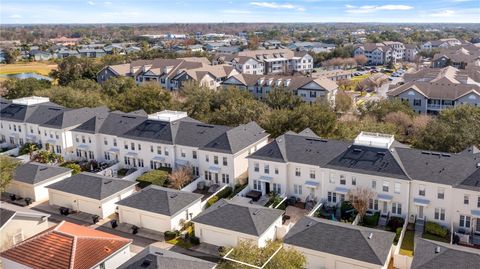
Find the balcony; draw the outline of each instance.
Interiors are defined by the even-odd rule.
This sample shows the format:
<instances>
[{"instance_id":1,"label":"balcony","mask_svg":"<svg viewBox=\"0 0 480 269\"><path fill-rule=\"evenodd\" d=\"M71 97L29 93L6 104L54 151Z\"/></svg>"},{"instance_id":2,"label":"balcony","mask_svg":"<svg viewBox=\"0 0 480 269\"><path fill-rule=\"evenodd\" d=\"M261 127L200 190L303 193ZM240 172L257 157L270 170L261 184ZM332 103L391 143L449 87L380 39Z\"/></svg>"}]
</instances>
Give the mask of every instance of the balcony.
<instances>
[{"instance_id":1,"label":"balcony","mask_svg":"<svg viewBox=\"0 0 480 269\"><path fill-rule=\"evenodd\" d=\"M435 104L427 104L427 109L432 110L441 110L451 108L455 107L453 106L455 105L451 105Z\"/></svg>"}]
</instances>

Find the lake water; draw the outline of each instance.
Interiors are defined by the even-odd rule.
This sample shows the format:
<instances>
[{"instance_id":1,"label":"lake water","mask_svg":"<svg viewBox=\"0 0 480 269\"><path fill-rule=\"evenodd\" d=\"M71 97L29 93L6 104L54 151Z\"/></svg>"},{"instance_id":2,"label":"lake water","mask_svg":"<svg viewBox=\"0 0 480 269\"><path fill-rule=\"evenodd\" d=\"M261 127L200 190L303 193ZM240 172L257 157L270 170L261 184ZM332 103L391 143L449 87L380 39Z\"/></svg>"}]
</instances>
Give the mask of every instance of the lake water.
<instances>
[{"instance_id":1,"label":"lake water","mask_svg":"<svg viewBox=\"0 0 480 269\"><path fill-rule=\"evenodd\" d=\"M40 80L41 79L52 81L52 78L34 73L20 73L16 74L0 74L0 77L5 78L16 78L20 79L33 78Z\"/></svg>"}]
</instances>

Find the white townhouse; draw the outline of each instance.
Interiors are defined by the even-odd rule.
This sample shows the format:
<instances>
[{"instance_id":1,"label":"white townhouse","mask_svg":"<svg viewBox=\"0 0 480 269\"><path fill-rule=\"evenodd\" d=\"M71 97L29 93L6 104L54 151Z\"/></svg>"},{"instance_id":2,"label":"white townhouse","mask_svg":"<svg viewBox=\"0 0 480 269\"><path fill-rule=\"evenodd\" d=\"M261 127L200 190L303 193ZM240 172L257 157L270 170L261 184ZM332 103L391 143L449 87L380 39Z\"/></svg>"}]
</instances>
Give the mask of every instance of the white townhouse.
<instances>
[{"instance_id":1,"label":"white townhouse","mask_svg":"<svg viewBox=\"0 0 480 269\"><path fill-rule=\"evenodd\" d=\"M215 56L213 62L214 64L225 63L232 65L242 74L259 74L257 75L265 74L292 74L296 72L305 73L313 71L313 57L305 51L294 51L287 49L272 49L270 50L247 50L232 54L219 54Z\"/></svg>"},{"instance_id":2,"label":"white townhouse","mask_svg":"<svg viewBox=\"0 0 480 269\"><path fill-rule=\"evenodd\" d=\"M359 135L354 143L332 140L322 139L314 134L311 130L307 129L300 133L287 132L249 157L249 184L252 189L260 191L264 194L274 191L288 197L294 196L305 202L313 201L314 203L322 201L335 205L349 199L349 191L357 187L368 187L376 193L376 197L371 201L369 206L371 210L380 212L386 215L397 215L405 217L407 213L409 184L407 177L395 159L394 153L388 149L394 141L392 137L381 138L382 142L377 144L370 144L370 139L377 139L366 135Z\"/></svg>"},{"instance_id":3,"label":"white townhouse","mask_svg":"<svg viewBox=\"0 0 480 269\"><path fill-rule=\"evenodd\" d=\"M395 141L393 136L361 132L352 143L341 141L322 139L307 129L300 133L287 132L248 157L249 163L249 187L263 195L274 192L286 197L294 196L305 202L318 202L323 201L330 204L336 204L349 199L349 191L357 187L366 187L374 191L376 195L369 203L369 209L381 213L381 216L399 216L420 224L429 221L436 222L458 234L463 242L480 245L480 152L475 146L456 154L418 150L409 148Z\"/></svg>"},{"instance_id":4,"label":"white townhouse","mask_svg":"<svg viewBox=\"0 0 480 269\"><path fill-rule=\"evenodd\" d=\"M269 135L257 124L253 122L235 127L205 124L188 117L185 112L169 111L164 111L148 115L142 111L131 113L113 112L97 117L73 130L75 152L78 159L98 160L108 162L120 162L121 166L125 168L137 167L146 170L164 167L174 168L188 165L192 167L194 175L204 178L208 183L233 186L240 180L247 177L247 163L246 156L267 144Z\"/></svg>"},{"instance_id":5,"label":"white townhouse","mask_svg":"<svg viewBox=\"0 0 480 269\"><path fill-rule=\"evenodd\" d=\"M0 130L1 140L12 145L22 145L27 142L33 142L39 144L45 149L48 144L48 150L59 154L68 159L72 157L73 153L73 138L71 134L71 130L98 114L108 111L107 107L69 109L50 102L48 98L32 96L13 100L8 103L2 104L0 115Z\"/></svg>"},{"instance_id":6,"label":"white townhouse","mask_svg":"<svg viewBox=\"0 0 480 269\"><path fill-rule=\"evenodd\" d=\"M325 77L319 77L291 76L239 74L227 78L222 84L224 88L233 87L242 90L250 91L256 98L262 99L266 98L271 91L275 89L283 88L300 97L304 102L313 103L323 99L333 106L335 105L335 98L338 88L338 86L336 82Z\"/></svg>"}]
</instances>

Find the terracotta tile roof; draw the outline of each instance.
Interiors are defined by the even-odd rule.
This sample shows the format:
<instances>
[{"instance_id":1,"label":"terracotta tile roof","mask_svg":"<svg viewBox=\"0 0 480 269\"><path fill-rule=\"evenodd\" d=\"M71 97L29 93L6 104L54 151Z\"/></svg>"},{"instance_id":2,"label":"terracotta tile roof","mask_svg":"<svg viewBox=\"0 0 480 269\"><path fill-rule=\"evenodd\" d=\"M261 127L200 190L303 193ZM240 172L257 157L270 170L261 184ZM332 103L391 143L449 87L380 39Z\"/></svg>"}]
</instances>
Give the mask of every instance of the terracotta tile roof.
<instances>
[{"instance_id":1,"label":"terracotta tile roof","mask_svg":"<svg viewBox=\"0 0 480 269\"><path fill-rule=\"evenodd\" d=\"M49 229L42 233L28 239L8 250L1 253L0 256L24 265L37 269L86 269L91 268L126 246L130 244L132 240L64 221L58 225Z\"/></svg>"}]
</instances>

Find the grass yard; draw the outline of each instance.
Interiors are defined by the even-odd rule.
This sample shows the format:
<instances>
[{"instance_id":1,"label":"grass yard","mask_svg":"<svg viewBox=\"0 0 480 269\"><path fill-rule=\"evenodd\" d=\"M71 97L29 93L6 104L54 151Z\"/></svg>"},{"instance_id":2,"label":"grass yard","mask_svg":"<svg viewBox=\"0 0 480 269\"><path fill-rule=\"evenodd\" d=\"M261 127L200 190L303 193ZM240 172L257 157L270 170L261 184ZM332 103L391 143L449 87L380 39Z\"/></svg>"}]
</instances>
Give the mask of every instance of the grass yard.
<instances>
[{"instance_id":1,"label":"grass yard","mask_svg":"<svg viewBox=\"0 0 480 269\"><path fill-rule=\"evenodd\" d=\"M36 73L41 75L48 76L48 75L52 70L57 68L57 64L51 64L35 62L31 62L33 63L29 63L7 64L1 64L0 67L0 74L7 74L30 73Z\"/></svg>"},{"instance_id":2,"label":"grass yard","mask_svg":"<svg viewBox=\"0 0 480 269\"><path fill-rule=\"evenodd\" d=\"M401 246L400 253L401 255L412 256L413 256L414 246L414 240L415 232L412 230L406 230L405 233Z\"/></svg>"},{"instance_id":3,"label":"grass yard","mask_svg":"<svg viewBox=\"0 0 480 269\"><path fill-rule=\"evenodd\" d=\"M425 239L426 239L442 242L446 243L450 243L449 237L448 235L448 239L446 238L445 238L435 235L428 233L424 233L422 237Z\"/></svg>"}]
</instances>

